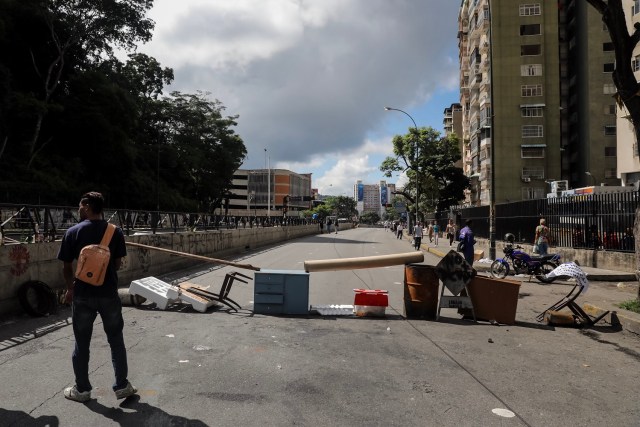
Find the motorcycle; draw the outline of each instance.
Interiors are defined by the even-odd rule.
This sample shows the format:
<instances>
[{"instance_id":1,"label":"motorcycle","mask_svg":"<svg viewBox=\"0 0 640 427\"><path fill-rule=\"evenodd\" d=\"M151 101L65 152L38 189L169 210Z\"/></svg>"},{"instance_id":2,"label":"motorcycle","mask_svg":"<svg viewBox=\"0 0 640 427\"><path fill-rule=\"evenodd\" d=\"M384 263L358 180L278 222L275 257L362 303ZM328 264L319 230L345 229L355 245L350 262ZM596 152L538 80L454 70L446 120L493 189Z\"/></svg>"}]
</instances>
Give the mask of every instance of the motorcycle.
<instances>
[{"instance_id":1,"label":"motorcycle","mask_svg":"<svg viewBox=\"0 0 640 427\"><path fill-rule=\"evenodd\" d=\"M559 253L540 256L531 256L523 251L521 246L517 245L514 247L512 243L506 243L504 250L504 257L495 260L492 264L490 270L491 276L495 278L503 278L507 276L511 270L510 261L515 274L528 274L536 277L536 279L543 283L552 283L556 278L548 278L545 276L561 264Z\"/></svg>"}]
</instances>

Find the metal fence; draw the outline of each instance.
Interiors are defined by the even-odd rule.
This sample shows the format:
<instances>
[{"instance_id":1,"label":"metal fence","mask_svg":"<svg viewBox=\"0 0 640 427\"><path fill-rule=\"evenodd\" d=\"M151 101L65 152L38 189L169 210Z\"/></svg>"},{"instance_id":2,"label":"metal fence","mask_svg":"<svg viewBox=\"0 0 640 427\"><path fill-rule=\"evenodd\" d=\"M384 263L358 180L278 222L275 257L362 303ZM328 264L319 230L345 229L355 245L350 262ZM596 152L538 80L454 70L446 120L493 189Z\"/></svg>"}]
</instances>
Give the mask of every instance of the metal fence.
<instances>
[{"instance_id":1,"label":"metal fence","mask_svg":"<svg viewBox=\"0 0 640 427\"><path fill-rule=\"evenodd\" d=\"M520 201L496 205L496 238L501 241L506 233L514 234L518 242L533 243L535 231L541 217L545 218L551 234L550 239L551 246L579 248L593 248L613 251L632 252L636 249L633 231L636 210L640 203L640 195L636 190L632 192L573 196ZM443 231L449 218L454 219L459 231L467 219L473 219L472 228L476 237L489 238L489 206L478 207L458 207L446 212L439 212L425 215L425 221L436 220Z\"/></svg>"},{"instance_id":2,"label":"metal fence","mask_svg":"<svg viewBox=\"0 0 640 427\"><path fill-rule=\"evenodd\" d=\"M103 213L105 219L121 227L126 235L165 233L175 233L185 231L194 231L277 226L292 226L312 224L317 222L296 217L266 216L238 216L183 212L170 212L105 209ZM32 243L44 241L53 241L60 238L68 228L79 222L77 208L53 206L31 205L0 205L0 244L23 243Z\"/></svg>"}]
</instances>

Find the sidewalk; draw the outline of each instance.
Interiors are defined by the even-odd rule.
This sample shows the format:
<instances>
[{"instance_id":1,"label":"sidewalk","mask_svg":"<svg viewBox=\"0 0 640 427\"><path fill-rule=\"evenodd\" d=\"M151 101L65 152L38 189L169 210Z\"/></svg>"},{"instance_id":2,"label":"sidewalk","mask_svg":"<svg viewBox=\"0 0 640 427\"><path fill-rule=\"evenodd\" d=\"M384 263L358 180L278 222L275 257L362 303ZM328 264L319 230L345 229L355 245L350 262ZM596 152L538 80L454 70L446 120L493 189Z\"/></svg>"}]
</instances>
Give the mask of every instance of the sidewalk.
<instances>
[{"instance_id":1,"label":"sidewalk","mask_svg":"<svg viewBox=\"0 0 640 427\"><path fill-rule=\"evenodd\" d=\"M588 291L578 297L583 309L589 314L596 317L608 310L609 314L604 317L603 321L612 325L619 325L622 329L640 335L640 314L623 309L619 307L620 303L636 298L638 294L638 282L634 274L630 273L587 267L580 267L586 273L590 284ZM435 247L427 242L421 245L423 250L436 256L443 257L451 250L455 250L455 247L449 247L447 242ZM478 272L488 275L491 263L487 262L475 262L473 266ZM555 281L554 284L573 286L576 282L572 280Z\"/></svg>"}]
</instances>

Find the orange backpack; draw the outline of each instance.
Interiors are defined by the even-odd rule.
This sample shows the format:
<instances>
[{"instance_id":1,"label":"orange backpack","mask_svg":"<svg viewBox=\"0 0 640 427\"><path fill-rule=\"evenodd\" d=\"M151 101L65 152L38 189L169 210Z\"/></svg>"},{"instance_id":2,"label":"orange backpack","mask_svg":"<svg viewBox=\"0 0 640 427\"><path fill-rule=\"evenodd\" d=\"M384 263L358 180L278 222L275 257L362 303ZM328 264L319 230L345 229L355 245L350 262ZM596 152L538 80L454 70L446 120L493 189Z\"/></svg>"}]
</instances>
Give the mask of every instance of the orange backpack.
<instances>
[{"instance_id":1,"label":"orange backpack","mask_svg":"<svg viewBox=\"0 0 640 427\"><path fill-rule=\"evenodd\" d=\"M110 258L110 251L108 246L116 228L114 224L108 224L104 235L100 243L86 246L82 249L78 258L75 275L77 279L94 286L100 286L104 283L106 272Z\"/></svg>"}]
</instances>

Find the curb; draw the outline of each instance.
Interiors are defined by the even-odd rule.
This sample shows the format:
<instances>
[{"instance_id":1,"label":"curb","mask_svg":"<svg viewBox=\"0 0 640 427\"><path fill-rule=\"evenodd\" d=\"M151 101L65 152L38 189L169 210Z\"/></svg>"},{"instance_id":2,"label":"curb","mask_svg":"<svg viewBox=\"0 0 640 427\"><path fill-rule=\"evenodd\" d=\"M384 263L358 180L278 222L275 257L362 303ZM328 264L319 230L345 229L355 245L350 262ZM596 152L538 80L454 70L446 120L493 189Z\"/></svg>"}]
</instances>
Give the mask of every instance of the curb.
<instances>
[{"instance_id":1,"label":"curb","mask_svg":"<svg viewBox=\"0 0 640 427\"><path fill-rule=\"evenodd\" d=\"M613 326L619 326L626 331L631 332L637 335L640 335L640 315L634 315L634 313L627 314L612 310L601 320ZM583 304L583 310L590 315L596 317L608 311L588 303Z\"/></svg>"}]
</instances>

